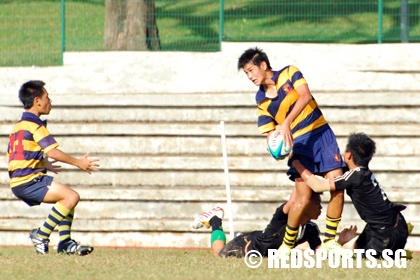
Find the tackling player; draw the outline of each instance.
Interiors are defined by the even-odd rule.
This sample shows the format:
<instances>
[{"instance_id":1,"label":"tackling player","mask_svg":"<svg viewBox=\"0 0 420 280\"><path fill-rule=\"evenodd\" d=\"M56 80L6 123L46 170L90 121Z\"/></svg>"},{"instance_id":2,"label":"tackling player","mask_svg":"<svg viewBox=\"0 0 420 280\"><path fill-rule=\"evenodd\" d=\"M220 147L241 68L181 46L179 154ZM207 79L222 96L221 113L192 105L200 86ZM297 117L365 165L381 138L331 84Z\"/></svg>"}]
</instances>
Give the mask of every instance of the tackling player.
<instances>
[{"instance_id":1,"label":"tackling player","mask_svg":"<svg viewBox=\"0 0 420 280\"><path fill-rule=\"evenodd\" d=\"M268 249L278 249L281 244L285 233L289 210L292 203L288 202L279 206L276 210L271 220L267 226L263 231L254 231L236 236L235 238L226 244L226 237L222 227L222 221L224 214L223 208L216 207L211 210L196 216L191 226L195 229L203 227L212 228L211 239L211 245L214 255L219 255L223 257L234 257L243 258L248 251L255 250L259 251L263 257L267 257ZM313 250L317 249L321 243L318 226L310 220L315 220L319 217L322 208L321 203L320 194L313 192L310 202L302 217L302 221L299 227L296 241L293 246L295 247L308 241L309 247ZM346 243L358 235L356 234L357 228L352 226L348 229L344 229L340 234L337 242L342 245Z\"/></svg>"},{"instance_id":2,"label":"tackling player","mask_svg":"<svg viewBox=\"0 0 420 280\"><path fill-rule=\"evenodd\" d=\"M344 155L344 160L348 166L349 170L344 174L335 178L325 179L314 175L301 164L299 160L292 158L289 160L309 186L315 191L319 192L331 190L345 190L350 197L355 208L362 219L367 223L363 231L355 243L355 249L360 248L365 250L372 249L376 251L375 257L380 258L384 249L390 249L395 252L398 249L404 249L409 232L406 221L400 212L406 208L404 205L392 203L388 198L368 166L375 152L376 148L375 142L364 133L354 133L349 136Z\"/></svg>"}]
</instances>

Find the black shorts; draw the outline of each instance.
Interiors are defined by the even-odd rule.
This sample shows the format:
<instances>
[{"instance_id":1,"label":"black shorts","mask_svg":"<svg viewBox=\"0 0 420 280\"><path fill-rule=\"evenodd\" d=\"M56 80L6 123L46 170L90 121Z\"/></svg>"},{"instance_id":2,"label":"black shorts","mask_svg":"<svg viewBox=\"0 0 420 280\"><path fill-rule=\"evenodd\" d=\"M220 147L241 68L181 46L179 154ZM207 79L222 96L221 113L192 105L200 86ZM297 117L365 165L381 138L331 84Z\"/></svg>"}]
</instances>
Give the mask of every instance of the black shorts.
<instances>
[{"instance_id":1,"label":"black shorts","mask_svg":"<svg viewBox=\"0 0 420 280\"><path fill-rule=\"evenodd\" d=\"M268 255L268 250L271 249L278 249L282 243L283 242L284 232L281 234L267 234L264 232L260 232L260 233L254 236L248 248L248 251L255 250L259 252L260 252L263 257L267 257Z\"/></svg>"},{"instance_id":2,"label":"black shorts","mask_svg":"<svg viewBox=\"0 0 420 280\"><path fill-rule=\"evenodd\" d=\"M386 249L390 249L394 252L399 249L404 249L406 244L408 235L408 231L407 224L402 214L400 212L396 218L396 224L392 227L382 229L378 229L374 228L368 224L365 227L363 231L356 241L357 247L365 250L372 249L376 251L375 258L381 258L382 252Z\"/></svg>"}]
</instances>

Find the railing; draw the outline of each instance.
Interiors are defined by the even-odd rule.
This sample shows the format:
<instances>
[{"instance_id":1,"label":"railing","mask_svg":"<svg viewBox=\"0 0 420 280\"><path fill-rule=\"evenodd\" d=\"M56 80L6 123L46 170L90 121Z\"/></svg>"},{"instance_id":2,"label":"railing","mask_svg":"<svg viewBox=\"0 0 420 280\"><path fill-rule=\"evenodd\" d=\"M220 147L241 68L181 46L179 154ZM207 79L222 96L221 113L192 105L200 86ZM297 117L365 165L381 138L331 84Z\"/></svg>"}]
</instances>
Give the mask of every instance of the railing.
<instances>
[{"instance_id":1,"label":"railing","mask_svg":"<svg viewBox=\"0 0 420 280\"><path fill-rule=\"evenodd\" d=\"M148 10L137 1L129 0L55 0L46 1L33 0L0 0L0 66L61 65L64 51L105 51L109 50L166 51L220 51L222 41L245 41L327 43L369 44L376 43L420 42L420 0L328 0L324 1L316 0L275 1L271 0L186 0L182 1L164 0L145 0L143 4L154 9ZM122 44L109 47L108 40L123 40L127 38L131 40L128 47ZM153 37L149 32L152 28L156 32Z\"/></svg>"}]
</instances>

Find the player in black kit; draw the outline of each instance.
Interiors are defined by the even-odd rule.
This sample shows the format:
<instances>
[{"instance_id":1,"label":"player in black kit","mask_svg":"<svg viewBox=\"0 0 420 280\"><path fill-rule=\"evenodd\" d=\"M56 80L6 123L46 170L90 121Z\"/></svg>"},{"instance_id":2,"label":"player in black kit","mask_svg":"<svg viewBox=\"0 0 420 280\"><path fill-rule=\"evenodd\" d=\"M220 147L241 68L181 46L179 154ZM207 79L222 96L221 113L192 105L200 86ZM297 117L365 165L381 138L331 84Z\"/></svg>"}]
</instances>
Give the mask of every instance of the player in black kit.
<instances>
[{"instance_id":1,"label":"player in black kit","mask_svg":"<svg viewBox=\"0 0 420 280\"><path fill-rule=\"evenodd\" d=\"M326 179L314 175L301 164L299 160L290 159L293 165L310 187L316 192L336 190L341 190L345 189L360 217L366 222L366 226L358 238L355 243L355 249L372 249L376 251L375 257L380 258L384 249L390 249L394 252L398 249L404 249L407 241L408 233L407 223L401 213L406 207L401 204L392 203L388 198L368 166L375 152L376 148L375 142L364 133L353 133L350 134L344 155L344 159L349 169L346 173L333 179Z\"/></svg>"},{"instance_id":2,"label":"player in black kit","mask_svg":"<svg viewBox=\"0 0 420 280\"><path fill-rule=\"evenodd\" d=\"M191 225L193 229L198 229L204 227L212 229L211 238L211 245L214 255L218 255L224 257L236 257L240 258L244 257L247 252L254 250L260 252L262 256L267 257L269 249L278 249L282 242L285 232L289 210L291 206L289 201L279 206L276 210L271 220L264 231L259 230L238 235L232 240L226 244L226 237L223 231L222 222L224 212L221 207L216 207L197 216ZM313 192L309 205L305 210L299 228L296 240L295 246L308 242L309 249L316 250L321 244L320 233L317 225L309 220L315 220L319 217L322 208L321 204L320 194ZM341 245L343 245L358 235L356 233L357 228L352 226L343 230L340 234L337 242Z\"/></svg>"}]
</instances>

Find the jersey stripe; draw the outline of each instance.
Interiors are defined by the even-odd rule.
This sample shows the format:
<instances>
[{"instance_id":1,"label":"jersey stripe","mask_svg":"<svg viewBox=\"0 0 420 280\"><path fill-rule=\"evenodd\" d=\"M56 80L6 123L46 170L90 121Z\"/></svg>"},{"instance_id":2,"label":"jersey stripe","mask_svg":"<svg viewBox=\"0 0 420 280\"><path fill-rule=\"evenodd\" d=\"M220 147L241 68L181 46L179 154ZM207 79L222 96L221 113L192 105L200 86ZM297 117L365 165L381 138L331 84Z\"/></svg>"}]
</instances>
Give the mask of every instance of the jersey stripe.
<instances>
[{"instance_id":1,"label":"jersey stripe","mask_svg":"<svg viewBox=\"0 0 420 280\"><path fill-rule=\"evenodd\" d=\"M31 113L24 112L21 119L16 125L11 134L7 154L9 162L8 171L10 179L10 186L12 188L31 181L40 175L44 175L48 172L43 161L44 159L43 154L58 146L58 144L46 128L46 123L41 121L37 116Z\"/></svg>"},{"instance_id":2,"label":"jersey stripe","mask_svg":"<svg viewBox=\"0 0 420 280\"><path fill-rule=\"evenodd\" d=\"M276 83L277 93L277 97L271 99L266 97L263 86L257 93L256 96L258 111L258 125L260 133L263 134L275 129L275 126L283 123L283 122L292 110L299 97L299 93L295 90L298 86L307 84L307 83L302 74L296 66L288 66L279 71L274 71L274 79ZM312 96L312 100L309 103L291 124L291 131L295 141L300 137L302 137L327 124L325 119L314 98Z\"/></svg>"}]
</instances>

